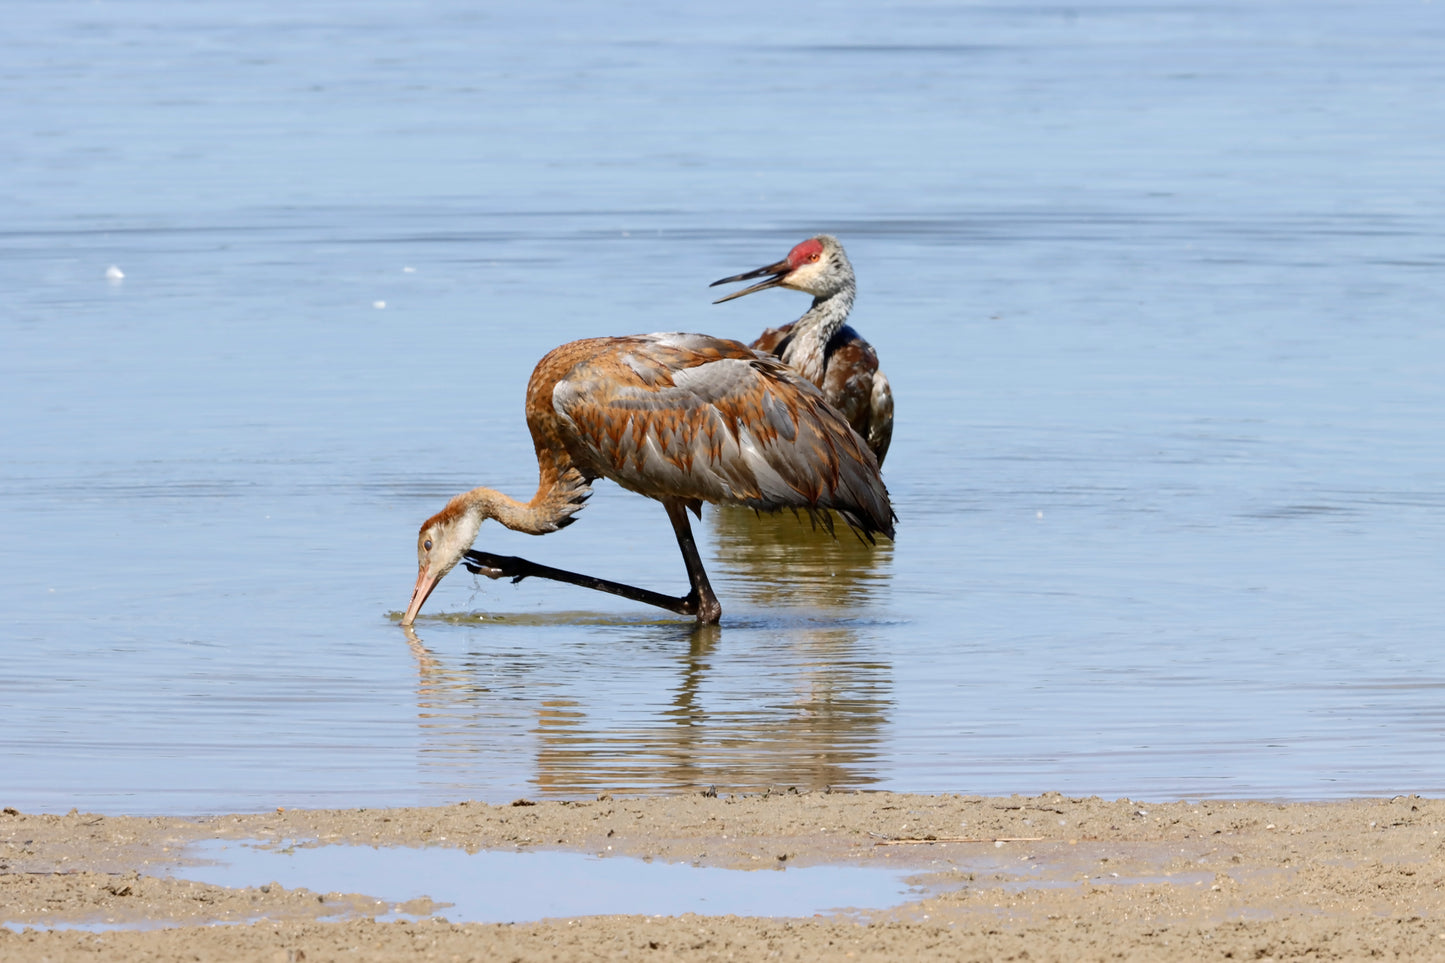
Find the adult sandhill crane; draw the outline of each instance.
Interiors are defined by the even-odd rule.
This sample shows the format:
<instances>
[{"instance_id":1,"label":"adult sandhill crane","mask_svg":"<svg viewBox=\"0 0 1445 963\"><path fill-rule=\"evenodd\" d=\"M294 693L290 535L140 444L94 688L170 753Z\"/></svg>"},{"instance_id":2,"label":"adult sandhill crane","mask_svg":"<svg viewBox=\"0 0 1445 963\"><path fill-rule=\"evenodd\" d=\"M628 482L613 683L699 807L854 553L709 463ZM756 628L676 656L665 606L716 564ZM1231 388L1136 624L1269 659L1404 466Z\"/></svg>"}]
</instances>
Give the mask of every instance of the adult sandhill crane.
<instances>
[{"instance_id":1,"label":"adult sandhill crane","mask_svg":"<svg viewBox=\"0 0 1445 963\"><path fill-rule=\"evenodd\" d=\"M855 299L855 274L840 242L830 235L819 235L797 244L781 262L713 282L714 286L773 275L766 280L716 300L720 303L772 287L785 287L814 295L812 306L800 319L782 327L767 329L750 347L779 357L822 390L825 399L845 416L850 425L866 440L881 467L890 445L893 425L893 400L888 380L880 370L875 349L846 323Z\"/></svg>"},{"instance_id":2,"label":"adult sandhill crane","mask_svg":"<svg viewBox=\"0 0 1445 963\"><path fill-rule=\"evenodd\" d=\"M458 563L493 578L542 577L606 591L715 624L722 610L703 569L686 511L700 516L702 502L742 505L760 510L801 509L825 526L833 524L827 510L837 511L861 537L893 536L895 518L873 454L814 386L781 362L758 354L736 341L679 333L586 339L555 347L536 366L526 390L525 418L534 442L540 477L536 494L525 504L484 486L456 496L421 526L418 539L419 575L402 624L410 625L436 584ZM572 523L599 476L664 504L683 556L692 589L680 598L509 557L468 550L489 517L516 531L543 535Z\"/></svg>"}]
</instances>

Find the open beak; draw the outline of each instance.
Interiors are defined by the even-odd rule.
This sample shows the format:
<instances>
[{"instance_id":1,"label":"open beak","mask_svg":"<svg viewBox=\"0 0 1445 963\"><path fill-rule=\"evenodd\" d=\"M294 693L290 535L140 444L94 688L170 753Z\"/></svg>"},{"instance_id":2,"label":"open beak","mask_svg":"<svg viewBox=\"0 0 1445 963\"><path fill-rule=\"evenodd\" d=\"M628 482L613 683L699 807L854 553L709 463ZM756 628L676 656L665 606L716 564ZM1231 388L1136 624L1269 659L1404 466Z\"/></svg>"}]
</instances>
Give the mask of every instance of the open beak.
<instances>
[{"instance_id":1,"label":"open beak","mask_svg":"<svg viewBox=\"0 0 1445 963\"><path fill-rule=\"evenodd\" d=\"M407 610L401 621L401 626L409 626L413 624L416 616L421 608L440 580L438 576L432 576L424 565L420 570L418 578Z\"/></svg>"},{"instance_id":2,"label":"open beak","mask_svg":"<svg viewBox=\"0 0 1445 963\"><path fill-rule=\"evenodd\" d=\"M720 298L713 302L715 304L722 303L754 292L781 285L792 269L786 259L773 264L751 271L718 280L708 286L715 287L719 285L748 280L772 274L768 279Z\"/></svg>"}]
</instances>

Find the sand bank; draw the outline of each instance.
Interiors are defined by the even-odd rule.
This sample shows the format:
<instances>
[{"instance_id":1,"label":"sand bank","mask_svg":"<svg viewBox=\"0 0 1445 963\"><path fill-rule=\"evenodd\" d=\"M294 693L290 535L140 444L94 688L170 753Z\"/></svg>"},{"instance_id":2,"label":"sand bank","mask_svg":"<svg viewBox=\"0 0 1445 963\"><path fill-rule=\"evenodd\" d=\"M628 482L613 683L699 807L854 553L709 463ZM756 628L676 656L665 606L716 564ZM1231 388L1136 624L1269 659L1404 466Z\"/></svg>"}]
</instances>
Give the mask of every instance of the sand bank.
<instances>
[{"instance_id":1,"label":"sand bank","mask_svg":"<svg viewBox=\"0 0 1445 963\"><path fill-rule=\"evenodd\" d=\"M0 958L4 960L410 960L1017 959L1048 960L1445 958L1445 802L1412 796L1319 804L1208 800L1165 804L1056 795L998 798L862 793L782 792L762 795L528 800L497 806L472 802L437 808L292 811L186 818L0 813L0 919ZM599 916L512 924L448 923L445 908L421 899L400 907L379 903L374 894L317 893L281 885L228 889L184 879L187 846L209 839L259 840L269 844L552 849L764 871L823 864L890 866L908 870L927 897L890 910L801 919L718 916ZM398 910L425 920L377 923L373 917Z\"/></svg>"}]
</instances>

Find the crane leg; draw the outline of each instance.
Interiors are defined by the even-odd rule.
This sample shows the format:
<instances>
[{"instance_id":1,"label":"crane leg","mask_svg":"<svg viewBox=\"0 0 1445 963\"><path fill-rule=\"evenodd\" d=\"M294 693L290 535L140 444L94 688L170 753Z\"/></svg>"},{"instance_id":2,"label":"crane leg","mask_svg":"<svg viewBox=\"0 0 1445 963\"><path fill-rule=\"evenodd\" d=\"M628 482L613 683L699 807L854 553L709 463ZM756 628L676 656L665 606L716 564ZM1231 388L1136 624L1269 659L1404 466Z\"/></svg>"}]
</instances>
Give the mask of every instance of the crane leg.
<instances>
[{"instance_id":1,"label":"crane leg","mask_svg":"<svg viewBox=\"0 0 1445 963\"><path fill-rule=\"evenodd\" d=\"M711 587L701 561L692 532L684 501L666 500L664 504L676 535L679 547L683 555L691 586L687 601L691 603L698 622L702 624L716 624L720 620L721 606Z\"/></svg>"},{"instance_id":2,"label":"crane leg","mask_svg":"<svg viewBox=\"0 0 1445 963\"><path fill-rule=\"evenodd\" d=\"M494 579L509 578L514 582L530 577L542 578L606 592L683 615L694 615L700 624L716 624L721 617L721 606L711 588L702 565L683 503L666 502L666 506L688 571L691 589L687 596L679 598L613 581L554 568L514 556L505 556L474 550L464 553L463 562L468 571Z\"/></svg>"}]
</instances>

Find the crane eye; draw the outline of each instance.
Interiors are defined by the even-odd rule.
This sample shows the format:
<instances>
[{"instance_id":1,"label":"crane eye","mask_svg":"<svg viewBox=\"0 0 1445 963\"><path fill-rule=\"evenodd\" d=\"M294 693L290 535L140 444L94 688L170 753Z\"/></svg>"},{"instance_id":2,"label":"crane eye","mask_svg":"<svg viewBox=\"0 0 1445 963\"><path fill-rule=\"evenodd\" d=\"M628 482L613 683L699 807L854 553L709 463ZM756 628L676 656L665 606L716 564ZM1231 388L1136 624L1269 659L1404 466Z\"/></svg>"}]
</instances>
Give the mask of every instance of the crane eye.
<instances>
[{"instance_id":1,"label":"crane eye","mask_svg":"<svg viewBox=\"0 0 1445 963\"><path fill-rule=\"evenodd\" d=\"M425 550L430 551L432 548L432 539L427 539L423 542L423 546Z\"/></svg>"},{"instance_id":2,"label":"crane eye","mask_svg":"<svg viewBox=\"0 0 1445 963\"><path fill-rule=\"evenodd\" d=\"M820 260L821 256L820 252L813 252L809 257L809 261L816 262Z\"/></svg>"}]
</instances>

